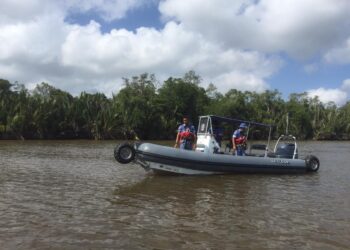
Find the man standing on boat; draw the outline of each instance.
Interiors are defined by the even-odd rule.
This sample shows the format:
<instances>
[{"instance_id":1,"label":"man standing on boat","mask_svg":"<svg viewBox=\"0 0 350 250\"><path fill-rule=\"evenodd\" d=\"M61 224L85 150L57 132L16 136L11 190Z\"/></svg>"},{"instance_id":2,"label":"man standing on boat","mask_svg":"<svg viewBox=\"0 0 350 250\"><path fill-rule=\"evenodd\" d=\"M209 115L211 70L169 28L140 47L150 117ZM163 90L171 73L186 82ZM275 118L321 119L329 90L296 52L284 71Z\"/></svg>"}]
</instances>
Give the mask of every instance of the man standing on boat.
<instances>
[{"instance_id":1,"label":"man standing on boat","mask_svg":"<svg viewBox=\"0 0 350 250\"><path fill-rule=\"evenodd\" d=\"M196 137L196 132L194 126L189 123L189 121L188 117L184 116L183 119L183 124L182 124L179 126L177 135L176 139L175 148L180 147L180 149L192 150L195 149L196 143L195 145Z\"/></svg>"},{"instance_id":2,"label":"man standing on boat","mask_svg":"<svg viewBox=\"0 0 350 250\"><path fill-rule=\"evenodd\" d=\"M240 156L244 156L245 154L246 141L246 137L244 133L247 127L246 123L241 123L238 129L234 131L233 135L232 136L232 144L233 154Z\"/></svg>"},{"instance_id":3,"label":"man standing on boat","mask_svg":"<svg viewBox=\"0 0 350 250\"><path fill-rule=\"evenodd\" d=\"M212 132L211 132L219 146L220 149L221 147L221 145L222 139L224 135L224 130L223 128L219 126L219 122L218 122L214 120L212 120Z\"/></svg>"}]
</instances>

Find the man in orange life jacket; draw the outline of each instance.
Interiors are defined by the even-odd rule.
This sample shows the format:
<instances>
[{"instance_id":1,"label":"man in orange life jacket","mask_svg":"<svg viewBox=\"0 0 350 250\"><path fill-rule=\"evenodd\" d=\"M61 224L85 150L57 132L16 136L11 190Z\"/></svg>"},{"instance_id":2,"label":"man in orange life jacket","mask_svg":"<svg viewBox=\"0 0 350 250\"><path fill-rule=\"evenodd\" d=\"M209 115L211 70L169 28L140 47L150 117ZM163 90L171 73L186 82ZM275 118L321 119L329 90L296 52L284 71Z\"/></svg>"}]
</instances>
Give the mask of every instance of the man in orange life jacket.
<instances>
[{"instance_id":1,"label":"man in orange life jacket","mask_svg":"<svg viewBox=\"0 0 350 250\"><path fill-rule=\"evenodd\" d=\"M182 149L191 150L195 148L196 145L195 144L196 139L195 130L194 126L189 124L189 120L188 117L184 117L183 120L183 124L180 125L178 129L177 137L176 139L175 148L179 146L181 150Z\"/></svg>"},{"instance_id":2,"label":"man in orange life jacket","mask_svg":"<svg viewBox=\"0 0 350 250\"><path fill-rule=\"evenodd\" d=\"M247 127L248 126L244 123L241 123L238 129L234 131L233 135L232 136L233 154L235 154L239 156L244 156L245 154L245 149L246 137L244 133L244 132Z\"/></svg>"}]
</instances>

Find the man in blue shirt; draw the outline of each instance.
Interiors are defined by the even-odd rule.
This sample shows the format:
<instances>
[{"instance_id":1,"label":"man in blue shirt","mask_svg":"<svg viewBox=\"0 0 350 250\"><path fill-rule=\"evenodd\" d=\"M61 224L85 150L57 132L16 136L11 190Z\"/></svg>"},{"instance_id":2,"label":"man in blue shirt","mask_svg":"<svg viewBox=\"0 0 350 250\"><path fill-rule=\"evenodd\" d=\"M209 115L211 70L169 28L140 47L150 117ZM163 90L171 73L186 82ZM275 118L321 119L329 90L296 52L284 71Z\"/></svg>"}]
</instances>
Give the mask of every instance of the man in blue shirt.
<instances>
[{"instance_id":1,"label":"man in blue shirt","mask_svg":"<svg viewBox=\"0 0 350 250\"><path fill-rule=\"evenodd\" d=\"M220 147L221 149L221 145L222 139L224 135L224 129L217 124L213 122L213 129L212 133L216 141Z\"/></svg>"},{"instance_id":2,"label":"man in blue shirt","mask_svg":"<svg viewBox=\"0 0 350 250\"><path fill-rule=\"evenodd\" d=\"M234 131L233 135L232 136L232 144L233 154L235 154L239 156L244 156L245 154L246 137L244 133L244 132L247 127L246 123L241 123L238 129Z\"/></svg>"},{"instance_id":3,"label":"man in blue shirt","mask_svg":"<svg viewBox=\"0 0 350 250\"><path fill-rule=\"evenodd\" d=\"M189 120L188 117L183 117L183 124L182 124L179 126L177 135L176 139L175 148L178 147L180 147L180 149L184 149L189 150L195 149L196 143L195 145L196 137L196 132L194 126L189 124Z\"/></svg>"}]
</instances>

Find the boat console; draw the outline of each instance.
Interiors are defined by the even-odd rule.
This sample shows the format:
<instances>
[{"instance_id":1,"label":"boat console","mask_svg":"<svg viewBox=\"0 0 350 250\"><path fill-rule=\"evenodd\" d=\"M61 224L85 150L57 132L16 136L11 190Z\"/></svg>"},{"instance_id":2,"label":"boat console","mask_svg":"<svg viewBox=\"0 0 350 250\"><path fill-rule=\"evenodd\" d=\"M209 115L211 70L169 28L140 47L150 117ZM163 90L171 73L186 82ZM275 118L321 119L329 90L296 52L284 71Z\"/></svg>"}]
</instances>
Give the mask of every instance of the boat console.
<instances>
[{"instance_id":1,"label":"boat console","mask_svg":"<svg viewBox=\"0 0 350 250\"><path fill-rule=\"evenodd\" d=\"M212 122L211 118L208 116L204 116L206 117L200 117L198 127L197 136L196 151L207 153L221 153L221 149L219 143L216 141L214 133L213 134Z\"/></svg>"}]
</instances>

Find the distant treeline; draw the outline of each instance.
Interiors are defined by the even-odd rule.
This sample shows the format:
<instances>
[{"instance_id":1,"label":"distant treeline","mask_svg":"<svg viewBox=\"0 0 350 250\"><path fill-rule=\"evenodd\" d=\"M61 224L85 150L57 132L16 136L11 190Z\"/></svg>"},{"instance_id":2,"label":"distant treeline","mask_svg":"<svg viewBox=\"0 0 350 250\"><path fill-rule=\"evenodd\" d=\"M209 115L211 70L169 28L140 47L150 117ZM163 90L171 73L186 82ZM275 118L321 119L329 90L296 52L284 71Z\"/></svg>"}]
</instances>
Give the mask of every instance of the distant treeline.
<instances>
[{"instance_id":1,"label":"distant treeline","mask_svg":"<svg viewBox=\"0 0 350 250\"><path fill-rule=\"evenodd\" d=\"M219 93L214 85L210 84L207 90L200 86L201 79L195 72L191 71L181 78L169 78L161 84L156 80L154 76L147 73L124 80L124 87L109 99L102 93L91 94L84 92L75 97L69 93L56 88L46 83L38 84L34 90L30 91L20 84L0 79L0 139L131 139L138 136L141 140L152 139L173 139L176 135L176 129L184 114L188 115L196 126L199 115L212 114L271 124L275 125L273 132L274 136L285 133L287 124L287 113L289 118L289 133L296 135L300 139L350 139L350 102L339 108L333 103L323 104L317 97L313 98L308 97L306 93L297 93L291 94L288 100L284 100L277 90L260 93L246 91L242 92L233 88L224 94ZM252 135L257 138L265 136L268 131L259 130L253 127ZM228 137L234 128L228 128Z\"/></svg>"}]
</instances>

